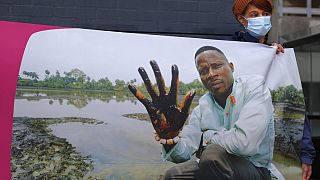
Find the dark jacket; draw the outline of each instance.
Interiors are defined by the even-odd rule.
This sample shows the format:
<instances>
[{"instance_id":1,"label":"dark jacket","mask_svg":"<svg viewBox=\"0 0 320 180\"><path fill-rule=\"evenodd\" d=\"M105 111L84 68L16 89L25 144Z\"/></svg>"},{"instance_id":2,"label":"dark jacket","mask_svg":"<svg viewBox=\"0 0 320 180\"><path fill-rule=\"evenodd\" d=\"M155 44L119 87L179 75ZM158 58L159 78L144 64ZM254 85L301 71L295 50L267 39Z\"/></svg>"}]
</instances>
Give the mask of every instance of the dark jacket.
<instances>
[{"instance_id":1,"label":"dark jacket","mask_svg":"<svg viewBox=\"0 0 320 180\"><path fill-rule=\"evenodd\" d=\"M259 43L259 40L256 38L252 36L247 32L241 31L237 31L239 32L235 32L235 33L232 37L232 41L239 41L248 42L252 42Z\"/></svg>"},{"instance_id":2,"label":"dark jacket","mask_svg":"<svg viewBox=\"0 0 320 180\"><path fill-rule=\"evenodd\" d=\"M303 135L301 143L301 147L300 158L302 163L307 164L312 164L313 160L316 155L316 152L312 142L312 137L310 125L309 119L305 115L304 128Z\"/></svg>"},{"instance_id":3,"label":"dark jacket","mask_svg":"<svg viewBox=\"0 0 320 180\"><path fill-rule=\"evenodd\" d=\"M310 123L306 115L305 116L304 127L303 136L301 142L301 147L300 145L301 150L300 155L300 159L302 163L311 165L316 154L316 152L312 142L312 136L311 132ZM256 38L252 36L247 32L241 31L239 31L235 33L232 38L233 41L237 41L250 42L259 43L259 40ZM265 43L266 44L270 45L271 44Z\"/></svg>"}]
</instances>

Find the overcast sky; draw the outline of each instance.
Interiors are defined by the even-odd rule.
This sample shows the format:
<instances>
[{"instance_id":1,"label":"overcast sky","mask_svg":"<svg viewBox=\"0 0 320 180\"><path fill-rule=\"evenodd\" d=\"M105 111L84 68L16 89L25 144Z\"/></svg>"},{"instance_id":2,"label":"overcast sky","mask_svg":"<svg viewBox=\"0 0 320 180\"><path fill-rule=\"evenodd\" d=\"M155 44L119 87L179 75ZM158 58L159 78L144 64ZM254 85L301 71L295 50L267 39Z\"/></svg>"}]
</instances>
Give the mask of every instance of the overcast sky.
<instances>
[{"instance_id":1,"label":"overcast sky","mask_svg":"<svg viewBox=\"0 0 320 180\"><path fill-rule=\"evenodd\" d=\"M268 76L269 68L274 64L273 59L275 59L275 50L264 45L251 43L211 40L191 38L174 37L125 33L91 30L72 28L74 29L63 29L43 31L33 34L29 40L24 54L20 72L21 75L23 71L36 71L43 79L46 68L53 74L57 69L62 74L74 68L84 71L87 75L96 80L107 77L113 82L117 79L128 81L135 78L141 83L141 79L137 70L140 66L144 67L148 73L150 78L154 81L153 73L148 62L153 59L157 61L168 86L171 79L171 64L178 64L180 75L180 81L189 82L199 77L194 64L194 54L199 47L206 45L215 46L222 50L230 61L234 62L235 70L235 75L242 74L260 74L264 76ZM294 54L285 51L291 60L283 60L281 63L285 66L292 66L290 74L295 74L292 81L297 88L301 86L298 72L296 66Z\"/></svg>"}]
</instances>

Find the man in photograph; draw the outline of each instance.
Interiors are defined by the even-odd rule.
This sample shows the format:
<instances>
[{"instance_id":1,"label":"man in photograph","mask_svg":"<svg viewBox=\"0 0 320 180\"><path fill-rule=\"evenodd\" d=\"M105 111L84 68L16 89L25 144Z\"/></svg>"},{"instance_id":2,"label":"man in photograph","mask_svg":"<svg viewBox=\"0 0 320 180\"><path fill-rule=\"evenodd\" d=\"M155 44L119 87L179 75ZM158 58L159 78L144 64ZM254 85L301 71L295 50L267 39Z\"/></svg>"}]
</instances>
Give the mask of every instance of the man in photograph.
<instances>
[{"instance_id":1,"label":"man in photograph","mask_svg":"<svg viewBox=\"0 0 320 180\"><path fill-rule=\"evenodd\" d=\"M168 170L165 177L167 179L265 179L271 179L270 171L273 154L274 140L274 129L273 108L271 96L268 87L266 87L263 77L257 76L243 76L233 77L234 67L228 60L222 51L215 47L209 46L205 46L198 49L195 55L195 63L202 82L208 92L199 99L199 105L192 112L189 117L188 111L195 93L194 91L189 91L180 106L177 102L178 82L178 70L176 65L172 66L172 79L170 93L166 93L163 79L158 66L155 61L151 61L151 65L155 74L159 91L159 95L155 92L147 75L143 68L139 68L140 74L153 101L148 100L142 93L133 86L129 85L130 90L145 106L149 114L152 123L156 131L155 139L164 145L162 151L164 159L176 163L181 163ZM197 151L200 161L190 160ZM183 125L187 118L189 123L185 126Z\"/></svg>"}]
</instances>

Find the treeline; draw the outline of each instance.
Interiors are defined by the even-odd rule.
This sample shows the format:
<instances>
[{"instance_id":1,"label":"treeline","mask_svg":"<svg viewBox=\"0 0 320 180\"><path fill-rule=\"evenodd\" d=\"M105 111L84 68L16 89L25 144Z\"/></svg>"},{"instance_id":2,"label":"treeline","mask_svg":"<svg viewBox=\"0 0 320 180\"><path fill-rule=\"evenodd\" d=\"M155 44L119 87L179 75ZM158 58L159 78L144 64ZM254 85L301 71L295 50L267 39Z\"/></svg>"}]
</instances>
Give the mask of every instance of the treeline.
<instances>
[{"instance_id":1,"label":"treeline","mask_svg":"<svg viewBox=\"0 0 320 180\"><path fill-rule=\"evenodd\" d=\"M81 70L76 68L62 74L57 70L52 74L49 70L45 70L45 77L43 80L39 80L39 75L35 72L23 71L24 78L19 75L18 79L17 86L40 87L46 88L69 89L90 90L113 91L128 91L127 84L134 84L143 92L147 95L147 92L143 83L137 84L136 78L126 82L125 80L116 79L114 83L107 78L107 77L96 80L91 78L87 75ZM179 89L179 94L184 94L192 89L196 89L198 95L202 95L207 91L199 80L196 79L189 83L185 83L180 80ZM154 85L156 90L157 90L156 85Z\"/></svg>"},{"instance_id":2,"label":"treeline","mask_svg":"<svg viewBox=\"0 0 320 180\"><path fill-rule=\"evenodd\" d=\"M290 86L281 87L276 90L271 91L272 96L272 100L275 102L285 102L302 105L305 105L304 99L304 95L302 90L298 90L292 85L288 85Z\"/></svg>"}]
</instances>

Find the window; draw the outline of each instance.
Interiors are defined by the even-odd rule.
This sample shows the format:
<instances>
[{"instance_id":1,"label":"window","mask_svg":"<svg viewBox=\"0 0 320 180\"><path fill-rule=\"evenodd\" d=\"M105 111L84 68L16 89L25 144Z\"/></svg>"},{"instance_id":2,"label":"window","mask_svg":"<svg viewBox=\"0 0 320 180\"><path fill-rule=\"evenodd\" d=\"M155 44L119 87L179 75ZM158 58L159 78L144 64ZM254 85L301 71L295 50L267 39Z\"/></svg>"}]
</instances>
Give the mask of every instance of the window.
<instances>
[{"instance_id":1,"label":"window","mask_svg":"<svg viewBox=\"0 0 320 180\"><path fill-rule=\"evenodd\" d=\"M307 7L307 0L283 0L283 6L286 7Z\"/></svg>"},{"instance_id":2,"label":"window","mask_svg":"<svg viewBox=\"0 0 320 180\"><path fill-rule=\"evenodd\" d=\"M306 17L319 16L320 14L320 0L278 0L279 4L278 5L279 15L282 16L308 16Z\"/></svg>"},{"instance_id":3,"label":"window","mask_svg":"<svg viewBox=\"0 0 320 180\"><path fill-rule=\"evenodd\" d=\"M312 8L320 8L320 0L313 0L312 3Z\"/></svg>"}]
</instances>

